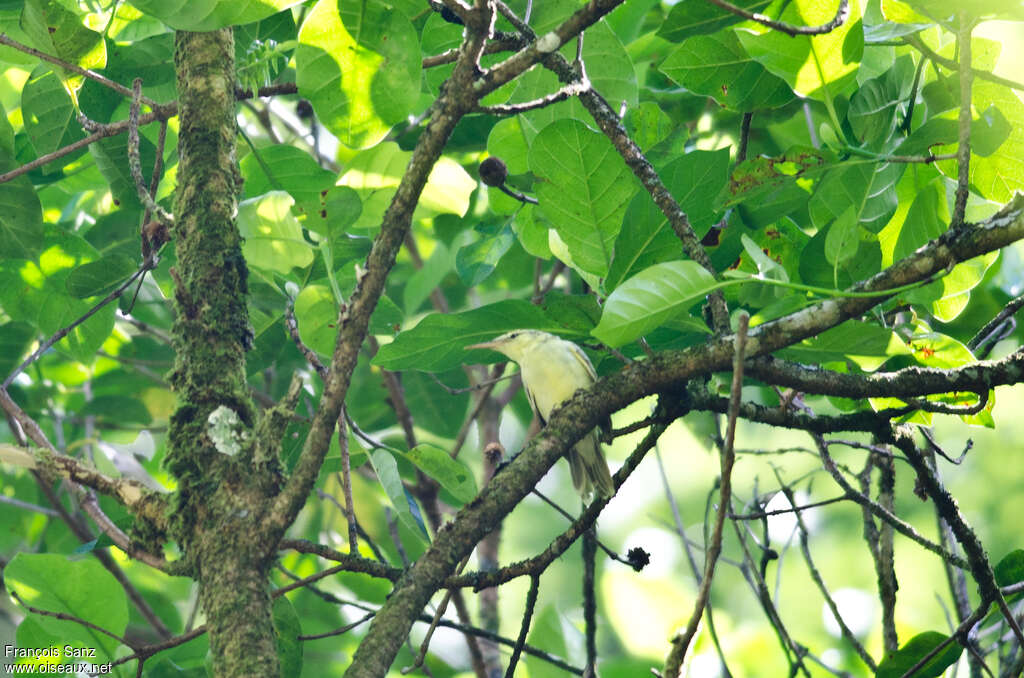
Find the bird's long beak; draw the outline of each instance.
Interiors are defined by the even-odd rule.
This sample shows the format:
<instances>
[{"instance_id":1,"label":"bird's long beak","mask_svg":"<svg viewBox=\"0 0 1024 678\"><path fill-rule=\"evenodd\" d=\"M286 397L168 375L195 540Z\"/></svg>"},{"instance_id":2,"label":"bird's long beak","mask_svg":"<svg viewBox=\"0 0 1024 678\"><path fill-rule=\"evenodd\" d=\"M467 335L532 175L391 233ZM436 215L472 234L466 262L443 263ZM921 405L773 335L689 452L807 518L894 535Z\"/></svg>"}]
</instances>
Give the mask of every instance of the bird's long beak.
<instances>
[{"instance_id":1,"label":"bird's long beak","mask_svg":"<svg viewBox=\"0 0 1024 678\"><path fill-rule=\"evenodd\" d=\"M483 349L496 349L497 342L493 341L489 341L491 342L486 342L464 346L464 350Z\"/></svg>"}]
</instances>

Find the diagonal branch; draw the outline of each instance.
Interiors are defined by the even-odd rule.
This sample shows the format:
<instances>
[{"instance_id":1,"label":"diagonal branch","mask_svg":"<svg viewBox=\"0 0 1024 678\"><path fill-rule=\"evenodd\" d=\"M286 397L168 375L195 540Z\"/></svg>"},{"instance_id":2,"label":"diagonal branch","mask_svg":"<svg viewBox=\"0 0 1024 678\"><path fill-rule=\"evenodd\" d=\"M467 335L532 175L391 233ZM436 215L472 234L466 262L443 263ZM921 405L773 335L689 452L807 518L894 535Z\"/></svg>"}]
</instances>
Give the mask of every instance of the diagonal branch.
<instances>
[{"instance_id":1,"label":"diagonal branch","mask_svg":"<svg viewBox=\"0 0 1024 678\"><path fill-rule=\"evenodd\" d=\"M782 32L792 37L799 35L815 35L826 34L842 26L849 17L849 9L848 0L840 0L836 13L833 19L823 24L815 26L798 26L775 20L763 14L751 12L745 9L732 4L724 0L705 0L733 14L756 22L778 31Z\"/></svg>"}]
</instances>

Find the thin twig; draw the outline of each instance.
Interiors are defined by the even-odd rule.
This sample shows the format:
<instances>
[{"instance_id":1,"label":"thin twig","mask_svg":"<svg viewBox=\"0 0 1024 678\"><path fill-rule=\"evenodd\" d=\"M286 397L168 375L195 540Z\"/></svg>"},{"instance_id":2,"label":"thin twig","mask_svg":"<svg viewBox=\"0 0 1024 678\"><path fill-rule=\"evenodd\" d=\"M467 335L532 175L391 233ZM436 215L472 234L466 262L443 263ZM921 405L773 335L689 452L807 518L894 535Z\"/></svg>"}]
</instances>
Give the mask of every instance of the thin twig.
<instances>
[{"instance_id":1,"label":"thin twig","mask_svg":"<svg viewBox=\"0 0 1024 678\"><path fill-rule=\"evenodd\" d=\"M968 348L975 352L981 346L988 343L989 337L997 332L1006 320L1013 317L1024 305L1024 294L1021 294L1005 304L998 314L982 327L967 344Z\"/></svg>"},{"instance_id":2,"label":"thin twig","mask_svg":"<svg viewBox=\"0 0 1024 678\"><path fill-rule=\"evenodd\" d=\"M59 330L42 343L39 347L11 372L0 386L0 390L6 391L15 378L25 369L34 362L51 347L66 336L73 330L94 315L109 303L122 295L124 291L130 287L135 280L149 269L150 264L144 264L136 271L127 280L81 316L77 318L70 324Z\"/></svg>"},{"instance_id":3,"label":"thin twig","mask_svg":"<svg viewBox=\"0 0 1024 678\"><path fill-rule=\"evenodd\" d=\"M959 11L960 26L957 35L957 44L960 55L960 106L958 124L958 143L957 154L958 174L953 213L951 217L950 227L955 228L963 223L969 190L971 145L970 141L972 117L972 86L973 74L971 68L972 58L971 35L973 28L973 21L966 10Z\"/></svg>"},{"instance_id":4,"label":"thin twig","mask_svg":"<svg viewBox=\"0 0 1024 678\"><path fill-rule=\"evenodd\" d=\"M421 644L419 652L412 665L401 668L401 672L404 676L422 665L429 647L429 643L441 617L445 612L455 590L450 588L444 595L440 604L435 612L434 617ZM462 570L468 562L469 556L467 555L461 562L457 568L455 574L460 574Z\"/></svg>"},{"instance_id":5,"label":"thin twig","mask_svg":"<svg viewBox=\"0 0 1024 678\"><path fill-rule=\"evenodd\" d=\"M134 78L133 83L133 96L129 110L128 145L128 156L130 172L140 201L145 208L147 212L154 214L159 220L167 224L174 224L174 217L169 213L153 199L148 190L142 174L140 155L139 122L140 110L142 96L141 92L142 78Z\"/></svg>"},{"instance_id":6,"label":"thin twig","mask_svg":"<svg viewBox=\"0 0 1024 678\"><path fill-rule=\"evenodd\" d=\"M926 56L932 61L952 71L959 71L961 67L956 61L943 57L929 47L916 35L903 36L904 43L912 46ZM978 69L971 68L970 72L972 77L1002 85L1019 91L1024 90L1024 83L999 76L991 72Z\"/></svg>"},{"instance_id":7,"label":"thin twig","mask_svg":"<svg viewBox=\"0 0 1024 678\"><path fill-rule=\"evenodd\" d=\"M840 0L835 17L828 22L817 26L798 26L775 20L763 14L748 11L723 0L706 0L709 2L733 14L756 22L794 37L798 35L819 35L828 33L842 26L845 22L849 15L848 0Z\"/></svg>"},{"instance_id":8,"label":"thin twig","mask_svg":"<svg viewBox=\"0 0 1024 678\"><path fill-rule=\"evenodd\" d=\"M333 630L319 634L303 635L298 636L297 639L301 641L313 640L342 635L347 632L354 629L368 621L374 617L377 612L368 612L366 615L355 621Z\"/></svg>"},{"instance_id":9,"label":"thin twig","mask_svg":"<svg viewBox=\"0 0 1024 678\"><path fill-rule=\"evenodd\" d=\"M94 81L119 93L129 99L133 98L133 93L131 89L91 70L84 68L23 44L0 32L0 44L8 46L22 52L59 66L64 69ZM147 105L155 109L161 105L145 96L142 101Z\"/></svg>"},{"instance_id":10,"label":"thin twig","mask_svg":"<svg viewBox=\"0 0 1024 678\"><path fill-rule=\"evenodd\" d=\"M820 434L810 433L818 448L824 467L847 494L851 500L865 507L882 520L891 525L894 529L945 560L959 567L968 568L968 562L963 558L951 553L940 545L933 542L924 537L912 526L899 518L892 512L865 495L857 491L843 476L828 451L829 443Z\"/></svg>"},{"instance_id":11,"label":"thin twig","mask_svg":"<svg viewBox=\"0 0 1024 678\"><path fill-rule=\"evenodd\" d=\"M538 595L540 578L539 574L532 574L530 586L527 594L523 616L519 635L517 639L505 674L505 678L514 678L516 666L518 662L523 649L530 626Z\"/></svg>"},{"instance_id":12,"label":"thin twig","mask_svg":"<svg viewBox=\"0 0 1024 678\"><path fill-rule=\"evenodd\" d=\"M721 467L718 510L710 540L706 544L704 574L689 621L684 631L672 639L672 646L662 674L668 676L678 675L690 643L695 635L709 596L718 557L721 551L724 523L731 506L731 474L735 459L734 448L735 434L741 400L743 368L749 318L745 311L738 316L738 326L736 330L730 403L725 439L721 452Z\"/></svg>"}]
</instances>

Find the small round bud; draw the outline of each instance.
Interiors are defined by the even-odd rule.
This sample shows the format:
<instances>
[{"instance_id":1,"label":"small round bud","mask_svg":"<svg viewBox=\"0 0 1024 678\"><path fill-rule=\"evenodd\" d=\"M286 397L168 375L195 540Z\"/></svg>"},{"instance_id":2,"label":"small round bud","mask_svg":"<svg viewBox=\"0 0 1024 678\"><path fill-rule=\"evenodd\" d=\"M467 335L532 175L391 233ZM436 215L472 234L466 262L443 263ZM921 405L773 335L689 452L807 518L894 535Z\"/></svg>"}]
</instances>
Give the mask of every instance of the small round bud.
<instances>
[{"instance_id":1,"label":"small round bud","mask_svg":"<svg viewBox=\"0 0 1024 678\"><path fill-rule=\"evenodd\" d=\"M479 168L479 175L484 184L494 187L503 185L508 175L507 165L498 157L492 156L480 163Z\"/></svg>"},{"instance_id":2,"label":"small round bud","mask_svg":"<svg viewBox=\"0 0 1024 678\"><path fill-rule=\"evenodd\" d=\"M301 98L296 105L296 115L301 119L308 119L313 117L314 113L311 103L307 100Z\"/></svg>"}]
</instances>

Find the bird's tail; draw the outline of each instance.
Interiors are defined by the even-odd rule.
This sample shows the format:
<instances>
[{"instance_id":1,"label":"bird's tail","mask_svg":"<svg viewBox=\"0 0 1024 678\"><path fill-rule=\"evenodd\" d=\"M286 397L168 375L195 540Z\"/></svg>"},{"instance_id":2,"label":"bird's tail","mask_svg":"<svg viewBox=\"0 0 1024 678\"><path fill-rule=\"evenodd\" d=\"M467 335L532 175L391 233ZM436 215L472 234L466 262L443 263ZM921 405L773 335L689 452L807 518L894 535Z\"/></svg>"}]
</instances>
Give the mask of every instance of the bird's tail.
<instances>
[{"instance_id":1,"label":"bird's tail","mask_svg":"<svg viewBox=\"0 0 1024 678\"><path fill-rule=\"evenodd\" d=\"M574 486L582 495L587 496L593 489L598 497L608 498L614 495L615 487L596 433L587 436L576 444L567 455L570 466L572 478Z\"/></svg>"}]
</instances>

